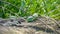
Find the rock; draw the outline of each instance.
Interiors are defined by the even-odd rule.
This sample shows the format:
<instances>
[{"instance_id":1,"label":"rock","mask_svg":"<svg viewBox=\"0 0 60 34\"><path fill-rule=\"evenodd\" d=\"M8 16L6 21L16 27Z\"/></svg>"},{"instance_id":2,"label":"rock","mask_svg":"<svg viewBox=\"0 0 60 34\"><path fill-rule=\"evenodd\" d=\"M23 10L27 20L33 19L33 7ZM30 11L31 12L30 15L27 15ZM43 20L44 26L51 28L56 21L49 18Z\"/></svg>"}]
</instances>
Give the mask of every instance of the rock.
<instances>
[{"instance_id":1,"label":"rock","mask_svg":"<svg viewBox=\"0 0 60 34\"><path fill-rule=\"evenodd\" d=\"M18 23L21 24L21 21L19 19Z\"/></svg>"},{"instance_id":2,"label":"rock","mask_svg":"<svg viewBox=\"0 0 60 34\"><path fill-rule=\"evenodd\" d=\"M25 22L25 19L21 17L16 20L20 22Z\"/></svg>"},{"instance_id":3,"label":"rock","mask_svg":"<svg viewBox=\"0 0 60 34\"><path fill-rule=\"evenodd\" d=\"M2 19L1 21L0 19L0 23L5 23L9 20Z\"/></svg>"},{"instance_id":4,"label":"rock","mask_svg":"<svg viewBox=\"0 0 60 34\"><path fill-rule=\"evenodd\" d=\"M25 22L25 19L20 17L20 18L17 19L17 21L20 25L22 22Z\"/></svg>"},{"instance_id":5,"label":"rock","mask_svg":"<svg viewBox=\"0 0 60 34\"><path fill-rule=\"evenodd\" d=\"M2 25L6 23L7 22L9 21L7 20L4 19L0 20L0 25Z\"/></svg>"},{"instance_id":6,"label":"rock","mask_svg":"<svg viewBox=\"0 0 60 34\"><path fill-rule=\"evenodd\" d=\"M35 34L35 32L36 30L29 28L22 28L10 27L0 26L0 34Z\"/></svg>"}]
</instances>

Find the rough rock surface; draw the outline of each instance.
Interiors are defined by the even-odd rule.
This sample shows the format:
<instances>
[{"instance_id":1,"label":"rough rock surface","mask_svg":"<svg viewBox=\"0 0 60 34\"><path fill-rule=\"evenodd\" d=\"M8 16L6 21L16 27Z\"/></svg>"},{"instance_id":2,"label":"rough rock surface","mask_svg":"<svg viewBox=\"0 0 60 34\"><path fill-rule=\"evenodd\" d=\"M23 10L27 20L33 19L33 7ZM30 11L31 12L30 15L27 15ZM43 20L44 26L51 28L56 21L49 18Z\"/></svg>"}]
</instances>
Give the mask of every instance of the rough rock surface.
<instances>
[{"instance_id":1,"label":"rough rock surface","mask_svg":"<svg viewBox=\"0 0 60 34\"><path fill-rule=\"evenodd\" d=\"M12 21L9 19L0 19L0 34L60 34L60 28L59 24L60 26L60 21L57 21L53 19L42 17L39 18L35 21L32 22L28 22L24 19L18 19L20 18L16 19L11 19L14 21ZM18 23L18 21L19 21L19 22Z\"/></svg>"}]
</instances>

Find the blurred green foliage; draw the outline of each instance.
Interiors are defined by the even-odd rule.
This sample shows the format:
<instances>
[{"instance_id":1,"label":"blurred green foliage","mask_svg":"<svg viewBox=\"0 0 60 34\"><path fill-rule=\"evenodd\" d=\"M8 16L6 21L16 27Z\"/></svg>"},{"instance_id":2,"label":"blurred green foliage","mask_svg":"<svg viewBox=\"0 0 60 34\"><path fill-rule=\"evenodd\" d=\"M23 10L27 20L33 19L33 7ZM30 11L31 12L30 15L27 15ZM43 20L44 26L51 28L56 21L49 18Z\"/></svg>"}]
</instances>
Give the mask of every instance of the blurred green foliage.
<instances>
[{"instance_id":1,"label":"blurred green foliage","mask_svg":"<svg viewBox=\"0 0 60 34\"><path fill-rule=\"evenodd\" d=\"M1 17L5 18L11 16L9 15L18 16L24 16L22 17L26 16L29 16L35 13L37 13L42 16L46 16L51 17L56 19L60 19L60 0L0 0L0 17Z\"/></svg>"}]
</instances>

